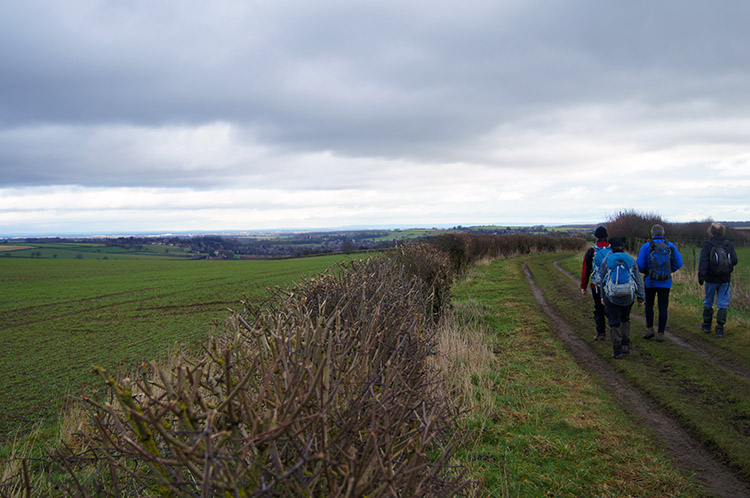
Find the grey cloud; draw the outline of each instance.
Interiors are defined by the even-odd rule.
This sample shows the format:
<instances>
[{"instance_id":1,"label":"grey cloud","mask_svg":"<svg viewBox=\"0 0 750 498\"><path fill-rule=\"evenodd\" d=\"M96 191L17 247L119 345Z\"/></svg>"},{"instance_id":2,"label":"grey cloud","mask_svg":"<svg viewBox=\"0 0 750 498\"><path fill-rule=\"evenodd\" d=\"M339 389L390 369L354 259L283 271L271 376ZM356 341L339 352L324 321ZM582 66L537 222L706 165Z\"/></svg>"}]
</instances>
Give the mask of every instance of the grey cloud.
<instances>
[{"instance_id":1,"label":"grey cloud","mask_svg":"<svg viewBox=\"0 0 750 498\"><path fill-rule=\"evenodd\" d=\"M588 105L618 105L630 101L645 104L644 120L669 119L667 110L684 102L705 101L709 106L674 117L680 121L703 119L707 113L747 114L749 38L745 24L750 4L736 1L600 2L596 1L424 2L350 2L323 0L316 2L86 2L77 0L63 3L9 2L0 7L0 66L5 69L0 81L0 127L9 130L42 124L64 126L116 126L124 124L152 128L224 121L252 131L253 137L279 151L331 151L339 156L405 158L420 162L470 160L483 155L474 149L477 137L499 127L526 123L565 109ZM236 175L238 166L218 167L209 175L170 164L153 165L121 162L124 152L102 167L100 155L80 156L73 144L39 145L36 151L8 141L0 154L3 183L45 184L67 180L81 184L203 184L220 175Z\"/></svg>"},{"instance_id":2,"label":"grey cloud","mask_svg":"<svg viewBox=\"0 0 750 498\"><path fill-rule=\"evenodd\" d=\"M258 143L252 129L236 129L225 123L213 123L199 128L181 127L144 128L124 126L43 126L0 132L0 163L2 167L2 185L20 187L42 185L190 187L203 189L241 187L245 188L320 189L360 188L372 184L385 168L396 168L387 162L365 159L361 171L353 170L349 159L328 153L292 155L282 149L265 147Z\"/></svg>"}]
</instances>

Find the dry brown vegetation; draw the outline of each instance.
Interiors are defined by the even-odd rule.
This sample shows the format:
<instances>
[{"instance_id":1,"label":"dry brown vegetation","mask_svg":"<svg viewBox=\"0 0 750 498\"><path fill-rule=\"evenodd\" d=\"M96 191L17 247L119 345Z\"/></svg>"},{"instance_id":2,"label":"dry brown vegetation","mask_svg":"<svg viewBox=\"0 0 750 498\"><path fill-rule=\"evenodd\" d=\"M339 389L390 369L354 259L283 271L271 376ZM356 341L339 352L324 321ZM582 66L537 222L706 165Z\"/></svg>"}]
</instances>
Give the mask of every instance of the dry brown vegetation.
<instances>
[{"instance_id":1,"label":"dry brown vegetation","mask_svg":"<svg viewBox=\"0 0 750 498\"><path fill-rule=\"evenodd\" d=\"M568 250L578 250L585 243L581 237L531 236L519 234L499 236L455 233L457 234L445 234L430 239L432 246L448 257L452 270L457 273L461 273L470 266L484 259L495 259L525 254L556 252Z\"/></svg>"}]
</instances>

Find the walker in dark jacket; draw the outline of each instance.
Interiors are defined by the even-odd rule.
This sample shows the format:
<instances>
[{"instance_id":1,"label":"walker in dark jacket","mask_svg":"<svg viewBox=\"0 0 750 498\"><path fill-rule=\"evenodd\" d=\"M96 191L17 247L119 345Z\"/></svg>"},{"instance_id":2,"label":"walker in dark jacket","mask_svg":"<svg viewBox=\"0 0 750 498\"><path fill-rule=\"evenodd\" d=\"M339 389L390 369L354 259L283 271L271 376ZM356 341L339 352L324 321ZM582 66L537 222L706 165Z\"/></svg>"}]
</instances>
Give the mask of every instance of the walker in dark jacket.
<instances>
[{"instance_id":1,"label":"walker in dark jacket","mask_svg":"<svg viewBox=\"0 0 750 498\"><path fill-rule=\"evenodd\" d=\"M713 304L716 299L717 305L715 336L720 338L724 336L724 328L727 318L727 311L731 294L731 274L734 268L738 263L738 257L733 243L725 239L725 227L718 223L713 223L709 228L710 239L704 243L700 255L698 271L699 284L705 285L705 294L703 314L701 328L706 334L711 332L713 313Z\"/></svg>"},{"instance_id":2,"label":"walker in dark jacket","mask_svg":"<svg viewBox=\"0 0 750 498\"><path fill-rule=\"evenodd\" d=\"M594 265L594 256L598 248L605 248L611 246L607 240L608 234L605 226L600 226L595 230L594 235L597 240L594 246L589 248L584 256L581 273L580 286L582 295L586 294L589 286L594 304L593 316L595 324L596 334L593 340L605 340L606 330L606 316L604 306L601 301L602 297L600 290L593 280L592 276Z\"/></svg>"}]
</instances>

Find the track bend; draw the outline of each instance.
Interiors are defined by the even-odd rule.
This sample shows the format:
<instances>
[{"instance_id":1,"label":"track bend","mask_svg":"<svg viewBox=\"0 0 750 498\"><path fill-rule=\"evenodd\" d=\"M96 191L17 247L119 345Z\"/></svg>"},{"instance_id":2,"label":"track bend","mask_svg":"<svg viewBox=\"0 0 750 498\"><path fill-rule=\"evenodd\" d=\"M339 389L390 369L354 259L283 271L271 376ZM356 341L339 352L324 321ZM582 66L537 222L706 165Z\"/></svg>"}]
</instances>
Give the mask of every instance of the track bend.
<instances>
[{"instance_id":1,"label":"track bend","mask_svg":"<svg viewBox=\"0 0 750 498\"><path fill-rule=\"evenodd\" d=\"M545 300L525 262L523 268L534 296L542 310L548 317L556 337L560 340L582 368L603 380L603 385L630 410L643 419L644 421L663 442L667 451L679 467L694 473L707 492L720 497L750 497L750 486L738 479L730 469L716 458L704 446L636 388L630 386L608 363L589 347L553 309Z\"/></svg>"}]
</instances>

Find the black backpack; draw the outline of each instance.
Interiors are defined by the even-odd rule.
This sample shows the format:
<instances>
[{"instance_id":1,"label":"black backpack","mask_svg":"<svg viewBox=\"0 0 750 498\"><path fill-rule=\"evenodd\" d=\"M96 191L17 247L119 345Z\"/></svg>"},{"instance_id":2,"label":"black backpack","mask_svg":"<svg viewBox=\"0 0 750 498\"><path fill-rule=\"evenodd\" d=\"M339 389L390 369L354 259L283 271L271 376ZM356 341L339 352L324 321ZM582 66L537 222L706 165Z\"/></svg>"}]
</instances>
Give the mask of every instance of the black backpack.
<instances>
[{"instance_id":1,"label":"black backpack","mask_svg":"<svg viewBox=\"0 0 750 498\"><path fill-rule=\"evenodd\" d=\"M718 242L711 242L712 246L710 251L708 268L711 273L716 274L726 274L731 272L733 268L730 251L726 243Z\"/></svg>"}]
</instances>

